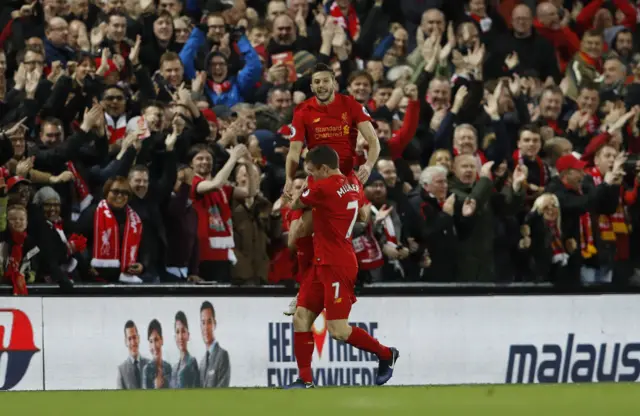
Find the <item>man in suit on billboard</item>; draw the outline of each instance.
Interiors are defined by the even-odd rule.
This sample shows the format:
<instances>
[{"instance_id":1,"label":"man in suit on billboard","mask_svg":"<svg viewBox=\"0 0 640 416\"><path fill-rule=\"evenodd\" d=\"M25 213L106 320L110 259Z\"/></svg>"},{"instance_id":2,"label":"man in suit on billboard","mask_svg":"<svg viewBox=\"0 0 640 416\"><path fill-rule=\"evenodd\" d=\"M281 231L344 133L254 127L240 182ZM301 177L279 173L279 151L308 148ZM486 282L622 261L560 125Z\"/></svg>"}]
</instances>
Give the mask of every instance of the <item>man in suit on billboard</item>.
<instances>
[{"instance_id":1,"label":"man in suit on billboard","mask_svg":"<svg viewBox=\"0 0 640 416\"><path fill-rule=\"evenodd\" d=\"M129 355L125 361L118 366L117 389L142 389L142 371L145 365L149 363L149 360L139 355L139 336L137 328L135 324L132 320L128 320L125 325L124 330L125 340L125 344L129 351Z\"/></svg>"},{"instance_id":2,"label":"man in suit on billboard","mask_svg":"<svg viewBox=\"0 0 640 416\"><path fill-rule=\"evenodd\" d=\"M210 388L217 387L228 387L230 383L230 364L228 352L222 348L214 337L214 329L217 324L213 305L206 300L201 306L200 312L202 337L206 347L206 353L199 364L201 386Z\"/></svg>"}]
</instances>

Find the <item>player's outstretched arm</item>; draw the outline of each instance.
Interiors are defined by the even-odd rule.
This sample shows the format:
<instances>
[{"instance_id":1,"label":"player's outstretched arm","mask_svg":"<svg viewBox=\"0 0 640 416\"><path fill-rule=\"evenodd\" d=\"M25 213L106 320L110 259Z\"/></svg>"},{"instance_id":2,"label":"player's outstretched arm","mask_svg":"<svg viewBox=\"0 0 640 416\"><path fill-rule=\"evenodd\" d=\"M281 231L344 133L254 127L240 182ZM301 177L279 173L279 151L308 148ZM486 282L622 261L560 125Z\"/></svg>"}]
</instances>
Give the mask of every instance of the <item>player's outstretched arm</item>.
<instances>
[{"instance_id":1,"label":"player's outstretched arm","mask_svg":"<svg viewBox=\"0 0 640 416\"><path fill-rule=\"evenodd\" d=\"M286 197L291 198L291 189L296 173L298 169L303 147L303 143L299 141L291 141L289 151L287 155L286 164L286 181L285 186L284 193Z\"/></svg>"},{"instance_id":2,"label":"player's outstretched arm","mask_svg":"<svg viewBox=\"0 0 640 416\"><path fill-rule=\"evenodd\" d=\"M370 212L371 204L366 204L359 209L358 221L361 222L366 223L369 221L370 217Z\"/></svg>"},{"instance_id":3,"label":"player's outstretched arm","mask_svg":"<svg viewBox=\"0 0 640 416\"><path fill-rule=\"evenodd\" d=\"M304 204L300 199L301 198L298 198L294 200L291 206L291 209L294 210L302 209L307 208L307 205Z\"/></svg>"},{"instance_id":4,"label":"player's outstretched arm","mask_svg":"<svg viewBox=\"0 0 640 416\"><path fill-rule=\"evenodd\" d=\"M361 182L365 183L374 167L380 155L380 145L379 140L372 123L369 121L364 121L357 124L358 130L366 140L368 145L367 156L367 160L364 166L361 166L358 175Z\"/></svg>"}]
</instances>

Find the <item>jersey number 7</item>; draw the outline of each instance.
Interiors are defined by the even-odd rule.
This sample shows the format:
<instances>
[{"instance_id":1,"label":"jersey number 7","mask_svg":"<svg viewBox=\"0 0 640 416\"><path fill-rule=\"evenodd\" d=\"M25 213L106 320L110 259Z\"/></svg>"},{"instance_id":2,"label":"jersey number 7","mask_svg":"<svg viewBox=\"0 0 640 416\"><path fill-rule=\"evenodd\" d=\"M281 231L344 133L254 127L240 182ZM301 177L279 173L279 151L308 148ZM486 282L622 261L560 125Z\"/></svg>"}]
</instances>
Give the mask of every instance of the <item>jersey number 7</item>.
<instances>
[{"instance_id":1,"label":"jersey number 7","mask_svg":"<svg viewBox=\"0 0 640 416\"><path fill-rule=\"evenodd\" d=\"M350 225L345 238L350 238L352 234L353 229L357 219L358 213L358 201L352 201L347 204L347 209L349 210L353 210L353 218Z\"/></svg>"}]
</instances>

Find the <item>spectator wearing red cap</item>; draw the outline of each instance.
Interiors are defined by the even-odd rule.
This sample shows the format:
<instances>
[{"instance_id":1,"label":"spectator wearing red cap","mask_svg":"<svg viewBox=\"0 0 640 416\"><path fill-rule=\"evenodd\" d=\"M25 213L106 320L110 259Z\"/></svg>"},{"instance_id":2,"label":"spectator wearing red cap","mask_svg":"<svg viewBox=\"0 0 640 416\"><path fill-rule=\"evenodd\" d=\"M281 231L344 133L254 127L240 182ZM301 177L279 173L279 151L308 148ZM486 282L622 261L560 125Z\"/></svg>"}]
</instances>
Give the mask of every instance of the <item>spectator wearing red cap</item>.
<instances>
[{"instance_id":1,"label":"spectator wearing red cap","mask_svg":"<svg viewBox=\"0 0 640 416\"><path fill-rule=\"evenodd\" d=\"M546 191L555 194L559 201L562 219L561 232L565 239L572 239L576 241L577 250L569 255L567 275L567 281L557 283L569 285L575 285L580 281L589 282L597 279L592 270L599 267L597 252L600 244L600 235L597 231L598 215L610 215L614 213L618 204L619 191L623 176L620 172L620 165L616 165L612 171L606 173L602 182L597 187L591 176L585 174L586 162L581 161L571 154L560 157L556 162L556 166L559 176L552 178L547 187Z\"/></svg>"}]
</instances>

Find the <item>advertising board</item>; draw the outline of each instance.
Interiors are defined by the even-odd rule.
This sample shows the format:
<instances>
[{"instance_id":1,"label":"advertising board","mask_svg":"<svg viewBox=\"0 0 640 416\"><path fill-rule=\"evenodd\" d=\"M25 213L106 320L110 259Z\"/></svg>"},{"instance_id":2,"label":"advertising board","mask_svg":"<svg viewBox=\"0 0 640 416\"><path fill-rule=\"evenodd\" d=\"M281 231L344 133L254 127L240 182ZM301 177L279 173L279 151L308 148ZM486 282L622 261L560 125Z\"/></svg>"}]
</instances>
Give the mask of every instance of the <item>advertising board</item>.
<instances>
[{"instance_id":1,"label":"advertising board","mask_svg":"<svg viewBox=\"0 0 640 416\"><path fill-rule=\"evenodd\" d=\"M31 364L19 382L10 388L27 389L43 388L40 378L44 375L44 388L48 390L214 387L278 387L297 379L291 319L282 314L288 303L287 298L182 297L112 298L70 298L18 299L5 310L24 310L33 329L34 347L20 348L9 342L5 330L0 357L0 381L16 378L17 370L6 371L6 351L31 351ZM633 318L640 315L640 300L636 295L610 296L529 296L473 297L368 297L359 299L352 312L351 323L364 329L385 344L396 347L402 352L390 385L475 384L623 381L637 381L640 377L640 323ZM377 366L377 358L330 338L322 314L315 322L313 333L316 348L313 357L313 375L317 385L368 385L373 383ZM6 317L0 323L0 331L8 326Z\"/></svg>"},{"instance_id":2,"label":"advertising board","mask_svg":"<svg viewBox=\"0 0 640 416\"><path fill-rule=\"evenodd\" d=\"M43 390L43 373L42 304L41 299L35 298L23 299L1 297L0 302L0 391L9 390Z\"/></svg>"}]
</instances>

